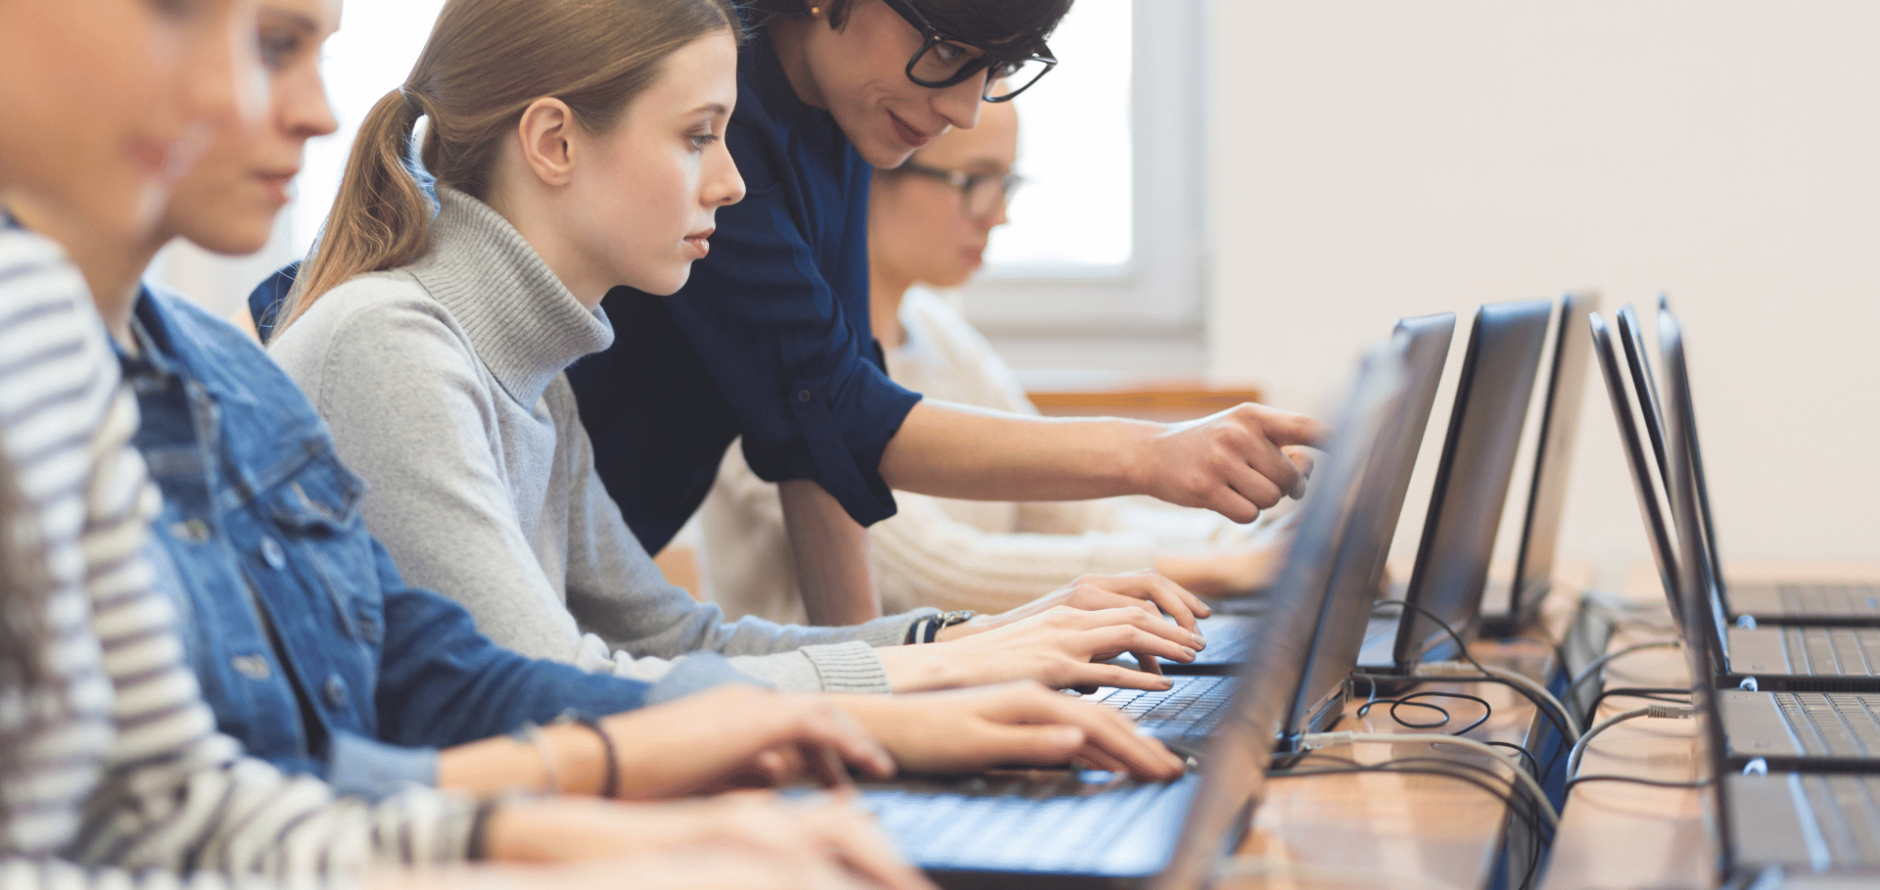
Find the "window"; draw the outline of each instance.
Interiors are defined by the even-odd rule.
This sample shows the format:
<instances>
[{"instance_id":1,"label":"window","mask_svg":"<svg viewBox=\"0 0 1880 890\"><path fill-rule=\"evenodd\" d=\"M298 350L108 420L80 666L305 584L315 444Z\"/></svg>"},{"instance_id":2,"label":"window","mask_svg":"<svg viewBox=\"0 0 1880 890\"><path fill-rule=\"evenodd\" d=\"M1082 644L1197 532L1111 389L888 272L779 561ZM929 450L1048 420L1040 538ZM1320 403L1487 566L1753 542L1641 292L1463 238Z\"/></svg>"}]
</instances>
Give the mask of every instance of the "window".
<instances>
[{"instance_id":1,"label":"window","mask_svg":"<svg viewBox=\"0 0 1880 890\"><path fill-rule=\"evenodd\" d=\"M993 234L987 271L960 294L966 313L1019 368L1109 368L1133 375L1196 375L1202 371L1202 128L1205 3L1158 0L1079 0L1050 42L1061 64L1045 80L1015 101L1021 117L1019 169L1030 181L1010 206L1011 223ZM1119 343L1133 354L1118 358Z\"/></svg>"}]
</instances>

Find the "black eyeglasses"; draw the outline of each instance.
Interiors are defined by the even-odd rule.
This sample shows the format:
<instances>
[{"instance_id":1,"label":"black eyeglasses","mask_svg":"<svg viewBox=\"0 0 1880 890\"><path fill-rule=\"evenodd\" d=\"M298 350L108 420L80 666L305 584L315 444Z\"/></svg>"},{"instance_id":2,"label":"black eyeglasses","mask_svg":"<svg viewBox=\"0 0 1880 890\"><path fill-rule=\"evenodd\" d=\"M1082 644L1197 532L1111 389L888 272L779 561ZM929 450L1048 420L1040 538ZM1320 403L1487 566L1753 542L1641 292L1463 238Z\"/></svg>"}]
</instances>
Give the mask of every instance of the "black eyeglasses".
<instances>
[{"instance_id":1,"label":"black eyeglasses","mask_svg":"<svg viewBox=\"0 0 1880 890\"><path fill-rule=\"evenodd\" d=\"M987 102L1008 102L1034 83L1058 63L1047 47L1040 43L1038 52L1025 59L1013 60L1000 59L984 47L942 33L906 0L884 0L887 6L922 34L923 44L906 66L906 75L915 84L930 88L944 88L960 83L984 71L989 72L982 97ZM994 85L1003 79L1007 91L993 96Z\"/></svg>"},{"instance_id":2,"label":"black eyeglasses","mask_svg":"<svg viewBox=\"0 0 1880 890\"><path fill-rule=\"evenodd\" d=\"M992 217L997 209L1009 201L1011 196L1025 181L1023 177L1013 174L969 173L932 167L909 161L894 169L901 172L924 176L944 182L960 192L963 207L971 218L984 220Z\"/></svg>"}]
</instances>

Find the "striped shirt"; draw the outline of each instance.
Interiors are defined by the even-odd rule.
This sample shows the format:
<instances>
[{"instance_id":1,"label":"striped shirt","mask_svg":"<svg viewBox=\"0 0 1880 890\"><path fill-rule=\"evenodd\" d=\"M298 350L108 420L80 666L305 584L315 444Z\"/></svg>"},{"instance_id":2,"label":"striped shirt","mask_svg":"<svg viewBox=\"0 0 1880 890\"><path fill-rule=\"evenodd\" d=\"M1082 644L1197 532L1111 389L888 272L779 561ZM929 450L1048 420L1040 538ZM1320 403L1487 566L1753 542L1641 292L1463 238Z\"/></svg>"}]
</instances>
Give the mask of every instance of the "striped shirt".
<instances>
[{"instance_id":1,"label":"striped shirt","mask_svg":"<svg viewBox=\"0 0 1880 890\"><path fill-rule=\"evenodd\" d=\"M64 707L20 745L17 774L0 776L8 816L0 823L0 887L226 886L230 878L290 884L348 880L370 865L425 865L466 859L473 802L425 788L410 787L382 800L338 799L318 779L285 776L263 761L244 757L237 742L218 733L174 632L172 600L153 570L146 530L160 503L130 442L138 416L83 282L51 242L16 229L0 229L0 458L12 465L28 516L4 517L3 528L34 522L46 568L47 667L65 692L54 699L0 688L0 720L19 726L32 705L61 699Z\"/></svg>"}]
</instances>

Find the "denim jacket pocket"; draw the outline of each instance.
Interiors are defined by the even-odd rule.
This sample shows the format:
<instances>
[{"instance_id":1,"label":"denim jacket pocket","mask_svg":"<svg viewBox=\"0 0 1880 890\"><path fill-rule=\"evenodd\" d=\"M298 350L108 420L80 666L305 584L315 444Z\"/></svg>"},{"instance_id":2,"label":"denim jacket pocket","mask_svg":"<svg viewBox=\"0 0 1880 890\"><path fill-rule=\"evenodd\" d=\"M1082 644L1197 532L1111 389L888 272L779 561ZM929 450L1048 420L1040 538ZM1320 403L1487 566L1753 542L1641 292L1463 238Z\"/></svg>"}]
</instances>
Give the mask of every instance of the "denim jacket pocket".
<instances>
[{"instance_id":1,"label":"denim jacket pocket","mask_svg":"<svg viewBox=\"0 0 1880 890\"><path fill-rule=\"evenodd\" d=\"M351 635L374 647L381 645L383 632L383 608L372 541L360 517L360 506L366 487L364 481L328 453L317 457L262 495L265 510L286 535L283 544L296 548L319 575Z\"/></svg>"}]
</instances>

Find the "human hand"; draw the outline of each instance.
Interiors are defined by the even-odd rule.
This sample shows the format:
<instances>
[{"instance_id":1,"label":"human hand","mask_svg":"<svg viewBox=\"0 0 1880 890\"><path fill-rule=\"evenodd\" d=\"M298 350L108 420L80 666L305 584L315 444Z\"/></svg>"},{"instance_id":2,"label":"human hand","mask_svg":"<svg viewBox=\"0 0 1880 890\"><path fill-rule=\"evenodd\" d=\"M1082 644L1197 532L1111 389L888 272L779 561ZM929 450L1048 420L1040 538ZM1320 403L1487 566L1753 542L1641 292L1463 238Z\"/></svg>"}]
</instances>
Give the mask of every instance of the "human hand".
<instances>
[{"instance_id":1,"label":"human hand","mask_svg":"<svg viewBox=\"0 0 1880 890\"><path fill-rule=\"evenodd\" d=\"M1197 628L1196 619L1211 614L1209 606L1182 586L1154 572L1145 570L1121 575L1085 575L1057 590L1027 604L997 615L982 615L942 630L937 640L944 642L1008 626L1059 607L1092 611L1133 607L1157 616L1166 615L1184 630L1194 632Z\"/></svg>"},{"instance_id":2,"label":"human hand","mask_svg":"<svg viewBox=\"0 0 1880 890\"><path fill-rule=\"evenodd\" d=\"M1114 710L1048 690L1036 683L1022 683L911 695L836 697L841 706L883 741L903 771L928 773L973 771L1003 764L1056 765L1070 763L1162 781L1182 774L1185 764L1158 741L1139 733L1134 723Z\"/></svg>"},{"instance_id":3,"label":"human hand","mask_svg":"<svg viewBox=\"0 0 1880 890\"><path fill-rule=\"evenodd\" d=\"M569 862L655 855L707 846L762 860L800 876L820 875L823 868L884 890L932 890L923 877L902 859L868 813L853 806L847 794L802 802L785 802L768 793L742 792L705 799L674 802L629 804L588 798L564 797L519 801L501 805L486 826L486 851L492 860L515 863Z\"/></svg>"},{"instance_id":4,"label":"human hand","mask_svg":"<svg viewBox=\"0 0 1880 890\"><path fill-rule=\"evenodd\" d=\"M1284 561L1303 510L1293 510L1273 522L1261 525L1229 543L1186 548L1169 547L1157 553L1156 570L1199 596L1222 597L1244 594L1270 586Z\"/></svg>"},{"instance_id":5,"label":"human hand","mask_svg":"<svg viewBox=\"0 0 1880 890\"><path fill-rule=\"evenodd\" d=\"M927 645L884 647L876 650L896 693L1030 680L1056 688L1092 688L1103 685L1152 690L1169 689L1170 683L1160 675L1157 657L1190 663L1203 642L1200 635L1168 623L1153 609L1127 607L1090 611L1060 605L1042 613L975 635ZM1126 652L1132 653L1144 670L1103 663Z\"/></svg>"},{"instance_id":6,"label":"human hand","mask_svg":"<svg viewBox=\"0 0 1880 890\"><path fill-rule=\"evenodd\" d=\"M1281 447L1302 445L1320 447L1329 436L1328 427L1311 418L1249 402L1195 421L1168 426L1150 439L1136 461L1135 489L1171 503L1211 509L1236 522L1249 522L1288 495L1303 497L1305 489L1301 469Z\"/></svg>"},{"instance_id":7,"label":"human hand","mask_svg":"<svg viewBox=\"0 0 1880 890\"><path fill-rule=\"evenodd\" d=\"M845 761L867 775L887 778L895 769L890 754L864 729L826 696L785 693L739 684L727 684L670 702L604 718L601 722L615 745L621 798L630 799L668 798L735 787L781 784L808 771L815 779L831 785L846 783Z\"/></svg>"}]
</instances>

